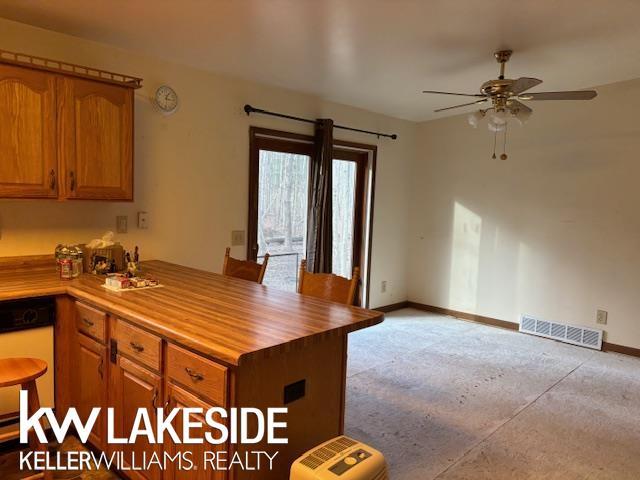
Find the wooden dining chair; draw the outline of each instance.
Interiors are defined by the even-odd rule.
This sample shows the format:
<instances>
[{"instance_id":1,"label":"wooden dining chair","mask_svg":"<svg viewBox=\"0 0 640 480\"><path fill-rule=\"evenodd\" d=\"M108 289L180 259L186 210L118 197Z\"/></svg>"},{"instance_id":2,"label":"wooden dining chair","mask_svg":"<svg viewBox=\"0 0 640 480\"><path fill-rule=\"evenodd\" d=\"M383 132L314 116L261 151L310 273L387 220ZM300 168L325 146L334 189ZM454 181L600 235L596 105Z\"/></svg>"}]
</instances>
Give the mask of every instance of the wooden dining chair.
<instances>
[{"instance_id":1,"label":"wooden dining chair","mask_svg":"<svg viewBox=\"0 0 640 480\"><path fill-rule=\"evenodd\" d=\"M322 273L311 273L307 271L307 261L303 259L300 265L298 284L298 293L340 303L350 305L354 304L358 284L360 276L360 270L358 266L354 268L351 280L334 274Z\"/></svg>"},{"instance_id":2,"label":"wooden dining chair","mask_svg":"<svg viewBox=\"0 0 640 480\"><path fill-rule=\"evenodd\" d=\"M248 260L239 260L230 256L230 248L227 246L223 266L223 275L251 281L261 284L262 283L269 259L269 253L265 254L263 264Z\"/></svg>"}]
</instances>

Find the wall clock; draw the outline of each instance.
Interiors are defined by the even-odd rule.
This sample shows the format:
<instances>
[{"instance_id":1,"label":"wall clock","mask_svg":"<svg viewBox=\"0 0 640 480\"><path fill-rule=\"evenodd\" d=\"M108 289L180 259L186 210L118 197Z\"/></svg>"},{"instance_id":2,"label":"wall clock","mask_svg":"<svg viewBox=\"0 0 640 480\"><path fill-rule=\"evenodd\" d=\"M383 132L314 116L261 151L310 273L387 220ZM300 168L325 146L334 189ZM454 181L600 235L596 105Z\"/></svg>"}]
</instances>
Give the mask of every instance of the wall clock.
<instances>
[{"instance_id":1,"label":"wall clock","mask_svg":"<svg viewBox=\"0 0 640 480\"><path fill-rule=\"evenodd\" d=\"M156 106L161 113L165 115L169 115L175 113L178 107L178 97L175 91L170 87L166 85L161 85L156 91L154 101Z\"/></svg>"}]
</instances>

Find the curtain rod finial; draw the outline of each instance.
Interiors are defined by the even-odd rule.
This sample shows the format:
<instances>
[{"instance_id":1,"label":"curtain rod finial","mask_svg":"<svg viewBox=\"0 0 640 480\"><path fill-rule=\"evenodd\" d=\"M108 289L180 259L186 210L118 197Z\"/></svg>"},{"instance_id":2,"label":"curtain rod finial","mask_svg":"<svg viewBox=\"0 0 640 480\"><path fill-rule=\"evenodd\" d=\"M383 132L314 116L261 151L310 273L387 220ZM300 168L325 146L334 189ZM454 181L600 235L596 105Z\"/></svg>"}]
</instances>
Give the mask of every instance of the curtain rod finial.
<instances>
[{"instance_id":1,"label":"curtain rod finial","mask_svg":"<svg viewBox=\"0 0 640 480\"><path fill-rule=\"evenodd\" d=\"M397 134L392 134L391 137L391 139L395 139L393 140L397 139Z\"/></svg>"},{"instance_id":2,"label":"curtain rod finial","mask_svg":"<svg viewBox=\"0 0 640 480\"><path fill-rule=\"evenodd\" d=\"M245 113L248 115L254 111L254 109L251 105L247 104L245 104L244 109Z\"/></svg>"}]
</instances>

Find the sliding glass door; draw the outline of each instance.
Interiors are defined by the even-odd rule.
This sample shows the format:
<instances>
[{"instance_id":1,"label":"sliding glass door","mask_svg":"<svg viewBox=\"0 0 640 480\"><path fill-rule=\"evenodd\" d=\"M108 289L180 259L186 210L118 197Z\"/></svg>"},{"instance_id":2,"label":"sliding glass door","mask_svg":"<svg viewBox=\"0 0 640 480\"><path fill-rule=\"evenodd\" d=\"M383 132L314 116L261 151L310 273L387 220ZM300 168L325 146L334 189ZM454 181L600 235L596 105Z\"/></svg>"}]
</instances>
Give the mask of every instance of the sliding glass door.
<instances>
[{"instance_id":1,"label":"sliding glass door","mask_svg":"<svg viewBox=\"0 0 640 480\"><path fill-rule=\"evenodd\" d=\"M258 207L257 230L258 261L261 261L268 252L270 257L263 284L275 286L284 290L295 291L299 263L305 256L307 221L307 209L309 194L309 178L310 156L304 154L279 152L271 150L261 149L259 155Z\"/></svg>"},{"instance_id":2,"label":"sliding glass door","mask_svg":"<svg viewBox=\"0 0 640 480\"><path fill-rule=\"evenodd\" d=\"M268 286L289 291L296 291L298 271L301 260L306 257L307 229L311 159L313 152L313 138L304 136L251 128L250 193L248 240L248 257L261 261L268 252L270 259L263 283ZM367 178L371 171L369 167L369 155L365 152L338 146L334 150L332 190L333 211L332 234L332 272L340 276L351 278L354 267L360 267L364 285L366 281L367 233L366 214L370 206L367 193ZM365 299L361 292L358 299Z\"/></svg>"},{"instance_id":3,"label":"sliding glass door","mask_svg":"<svg viewBox=\"0 0 640 480\"><path fill-rule=\"evenodd\" d=\"M366 154L346 150L334 149L334 156L332 174L332 184L333 218L332 231L333 235L332 250L332 273L348 278L351 278L354 267L358 267L362 270L362 256L363 210L364 206L363 199L364 182L367 158Z\"/></svg>"}]
</instances>

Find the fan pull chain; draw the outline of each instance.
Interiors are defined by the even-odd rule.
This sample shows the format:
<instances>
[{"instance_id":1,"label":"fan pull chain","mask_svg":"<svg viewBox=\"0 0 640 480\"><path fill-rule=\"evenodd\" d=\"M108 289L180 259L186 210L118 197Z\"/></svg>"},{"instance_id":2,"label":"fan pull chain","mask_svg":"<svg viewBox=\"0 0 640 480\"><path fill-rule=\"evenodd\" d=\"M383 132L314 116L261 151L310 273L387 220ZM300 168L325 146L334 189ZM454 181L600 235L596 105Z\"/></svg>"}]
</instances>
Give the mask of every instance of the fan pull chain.
<instances>
[{"instance_id":1,"label":"fan pull chain","mask_svg":"<svg viewBox=\"0 0 640 480\"><path fill-rule=\"evenodd\" d=\"M506 153L507 135L507 131L508 123L505 124L504 135L503 148L503 152L500 157L501 160L506 160L508 157Z\"/></svg>"},{"instance_id":2,"label":"fan pull chain","mask_svg":"<svg viewBox=\"0 0 640 480\"><path fill-rule=\"evenodd\" d=\"M497 135L497 131L494 131L494 143L492 159L496 159L496 147Z\"/></svg>"}]
</instances>

